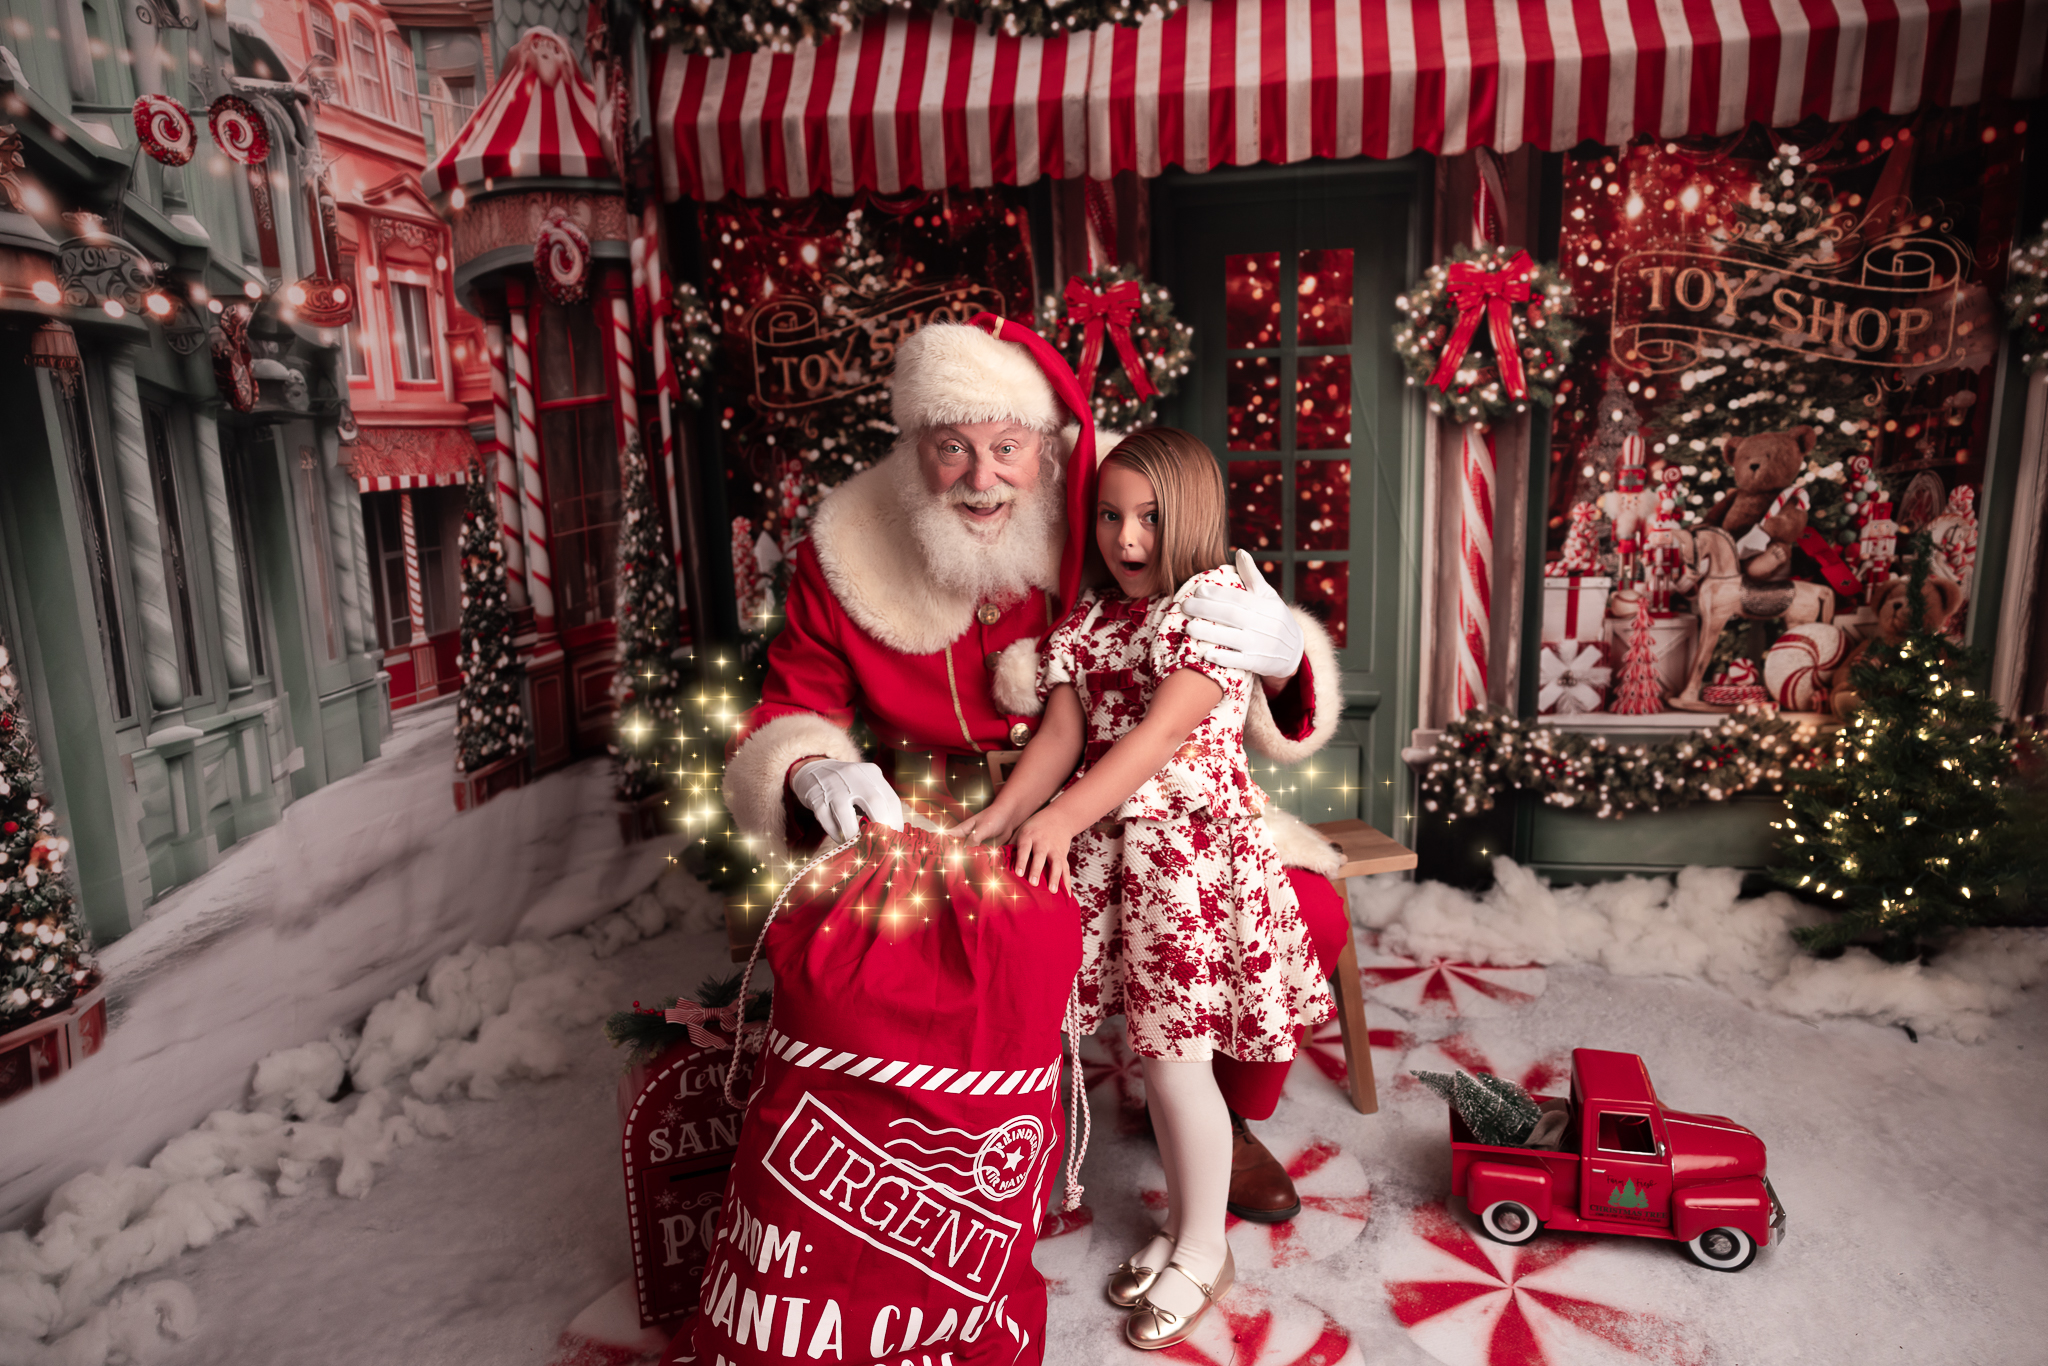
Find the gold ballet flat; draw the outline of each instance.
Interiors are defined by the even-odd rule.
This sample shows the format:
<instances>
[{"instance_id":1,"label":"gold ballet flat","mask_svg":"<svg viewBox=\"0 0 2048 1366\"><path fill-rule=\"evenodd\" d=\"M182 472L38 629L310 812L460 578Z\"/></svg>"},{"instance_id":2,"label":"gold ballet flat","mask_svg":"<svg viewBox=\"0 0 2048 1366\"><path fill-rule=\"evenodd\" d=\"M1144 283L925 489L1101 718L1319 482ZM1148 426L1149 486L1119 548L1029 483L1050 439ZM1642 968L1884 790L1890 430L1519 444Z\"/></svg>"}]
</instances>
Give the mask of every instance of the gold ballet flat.
<instances>
[{"instance_id":1,"label":"gold ballet flat","mask_svg":"<svg viewBox=\"0 0 2048 1366\"><path fill-rule=\"evenodd\" d=\"M1126 1309L1136 1308L1161 1273L1156 1269L1133 1265L1128 1259L1112 1273L1106 1284L1106 1296L1113 1305Z\"/></svg>"},{"instance_id":2,"label":"gold ballet flat","mask_svg":"<svg viewBox=\"0 0 2048 1366\"><path fill-rule=\"evenodd\" d=\"M1173 1346L1191 1335L1207 1312L1234 1284L1234 1257L1226 1250L1226 1259L1213 1284L1203 1285L1177 1264L1170 1264L1166 1271L1178 1274L1196 1287L1204 1297L1202 1305L1184 1320L1174 1313L1152 1304L1149 1297L1142 1300L1125 1320L1124 1334L1129 1345L1142 1350L1158 1350Z\"/></svg>"}]
</instances>

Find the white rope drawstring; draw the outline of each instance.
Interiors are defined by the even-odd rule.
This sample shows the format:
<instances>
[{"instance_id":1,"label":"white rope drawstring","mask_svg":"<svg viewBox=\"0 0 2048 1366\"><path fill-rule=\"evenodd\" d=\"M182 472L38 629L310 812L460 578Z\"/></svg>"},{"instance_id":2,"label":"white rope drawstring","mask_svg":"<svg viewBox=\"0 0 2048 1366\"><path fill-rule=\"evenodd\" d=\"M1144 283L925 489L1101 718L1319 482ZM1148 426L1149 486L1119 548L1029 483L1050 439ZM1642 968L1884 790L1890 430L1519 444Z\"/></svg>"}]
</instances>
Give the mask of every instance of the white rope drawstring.
<instances>
[{"instance_id":1,"label":"white rope drawstring","mask_svg":"<svg viewBox=\"0 0 2048 1366\"><path fill-rule=\"evenodd\" d=\"M1080 1206L1085 1191L1079 1180L1079 1172L1091 1139L1092 1119L1086 1101L1082 1067L1078 1046L1079 1020L1078 981L1071 988L1064 1021L1065 1041L1071 1069L1068 1090L1067 1159L1064 1170L1064 1192L1061 1212L1071 1212ZM1078 1147L1073 1141L1076 1125L1081 1131Z\"/></svg>"},{"instance_id":2,"label":"white rope drawstring","mask_svg":"<svg viewBox=\"0 0 2048 1366\"><path fill-rule=\"evenodd\" d=\"M750 1034L745 1021L745 1012L752 972L765 940L765 936L776 915L784 906L792 890L815 868L857 843L856 835L817 855L791 878L778 893L756 938L743 974L739 995L740 1014L738 1026L734 1030L733 1058L726 1071L722 1089L724 1098L729 1108L744 1109L743 1103L735 1099L733 1093L733 1077L738 1068L745 1038ZM759 1038L765 1037L769 1025L761 1025L754 1031L757 1050Z\"/></svg>"}]
</instances>

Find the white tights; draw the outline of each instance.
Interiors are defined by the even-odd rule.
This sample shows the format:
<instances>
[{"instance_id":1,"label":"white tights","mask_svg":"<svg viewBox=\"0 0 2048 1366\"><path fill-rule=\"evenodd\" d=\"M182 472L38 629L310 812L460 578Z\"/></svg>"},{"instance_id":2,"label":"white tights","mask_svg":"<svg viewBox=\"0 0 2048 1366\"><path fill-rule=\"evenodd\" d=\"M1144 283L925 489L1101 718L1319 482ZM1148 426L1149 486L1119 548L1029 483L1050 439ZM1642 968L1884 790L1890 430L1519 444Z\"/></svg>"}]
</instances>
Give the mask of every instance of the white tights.
<instances>
[{"instance_id":1,"label":"white tights","mask_svg":"<svg viewBox=\"0 0 2048 1366\"><path fill-rule=\"evenodd\" d=\"M1229 1114L1210 1063L1145 1058L1143 1064L1149 1106L1166 1177L1167 1215L1164 1233L1141 1252L1135 1263L1163 1270L1168 1256L1202 1283L1212 1283L1226 1257L1225 1225L1233 1146ZM1169 1278L1161 1293L1186 1286L1177 1278Z\"/></svg>"}]
</instances>

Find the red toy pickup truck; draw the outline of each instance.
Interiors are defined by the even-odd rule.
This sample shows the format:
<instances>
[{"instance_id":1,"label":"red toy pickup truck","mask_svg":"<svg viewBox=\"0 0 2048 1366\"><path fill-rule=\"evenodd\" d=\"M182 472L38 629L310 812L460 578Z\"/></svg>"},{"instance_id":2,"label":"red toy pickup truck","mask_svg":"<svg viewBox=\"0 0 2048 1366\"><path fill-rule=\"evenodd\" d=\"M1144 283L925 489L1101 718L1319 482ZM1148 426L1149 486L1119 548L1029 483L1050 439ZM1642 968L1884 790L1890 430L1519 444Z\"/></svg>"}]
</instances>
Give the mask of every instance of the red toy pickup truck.
<instances>
[{"instance_id":1,"label":"red toy pickup truck","mask_svg":"<svg viewBox=\"0 0 2048 1366\"><path fill-rule=\"evenodd\" d=\"M1765 1146L1751 1131L1723 1117L1682 1112L1660 1104L1642 1060L1632 1053L1575 1049L1570 1099L1535 1097L1544 1113L1531 1141L1555 1144L1555 1149L1480 1144L1455 1110L1451 1111L1453 1194L1463 1196L1489 1236L1513 1246L1529 1241L1541 1228L1647 1236L1683 1242L1701 1266L1731 1272L1748 1267L1760 1247L1785 1238L1785 1213L1766 1175Z\"/></svg>"}]
</instances>

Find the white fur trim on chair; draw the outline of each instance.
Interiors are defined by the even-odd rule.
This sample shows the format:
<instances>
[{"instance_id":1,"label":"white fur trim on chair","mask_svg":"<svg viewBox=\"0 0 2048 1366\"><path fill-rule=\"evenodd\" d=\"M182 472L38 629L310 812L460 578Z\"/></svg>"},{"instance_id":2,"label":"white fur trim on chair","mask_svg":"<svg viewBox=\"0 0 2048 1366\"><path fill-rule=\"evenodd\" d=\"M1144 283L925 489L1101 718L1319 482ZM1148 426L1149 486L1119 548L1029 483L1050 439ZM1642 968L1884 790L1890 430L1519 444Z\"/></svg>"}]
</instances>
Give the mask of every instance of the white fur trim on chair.
<instances>
[{"instance_id":1,"label":"white fur trim on chair","mask_svg":"<svg viewBox=\"0 0 2048 1366\"><path fill-rule=\"evenodd\" d=\"M963 324L926 324L897 348L892 387L892 419L903 432L915 433L939 424L1015 420L1034 430L1049 434L1060 430L1067 418L1035 357L1022 345L996 339L979 328Z\"/></svg>"},{"instance_id":2,"label":"white fur trim on chair","mask_svg":"<svg viewBox=\"0 0 2048 1366\"><path fill-rule=\"evenodd\" d=\"M1343 861L1342 851L1324 838L1298 817L1270 803L1264 811L1264 819L1281 863L1284 867L1301 868L1330 877L1335 875Z\"/></svg>"},{"instance_id":3,"label":"white fur trim on chair","mask_svg":"<svg viewBox=\"0 0 2048 1366\"><path fill-rule=\"evenodd\" d=\"M1309 734L1301 740L1289 739L1279 731L1262 688L1254 688L1245 728L1246 743L1253 752L1283 765L1302 762L1323 748L1335 732L1342 708L1341 674L1332 642L1321 624L1297 607L1293 610L1304 636L1304 661L1310 669L1313 683L1312 718Z\"/></svg>"},{"instance_id":4,"label":"white fur trim on chair","mask_svg":"<svg viewBox=\"0 0 2048 1366\"><path fill-rule=\"evenodd\" d=\"M786 855L790 849L783 796L789 767L799 759L814 755L856 763L864 757L846 730L815 714L802 713L779 716L754 731L727 760L722 787L723 800L742 834L764 840L771 855Z\"/></svg>"},{"instance_id":5,"label":"white fur trim on chair","mask_svg":"<svg viewBox=\"0 0 2048 1366\"><path fill-rule=\"evenodd\" d=\"M999 653L992 684L992 696L1001 712L1014 715L1039 715L1044 706L1037 693L1037 680L1040 664L1039 642L1031 637L1012 642Z\"/></svg>"}]
</instances>

